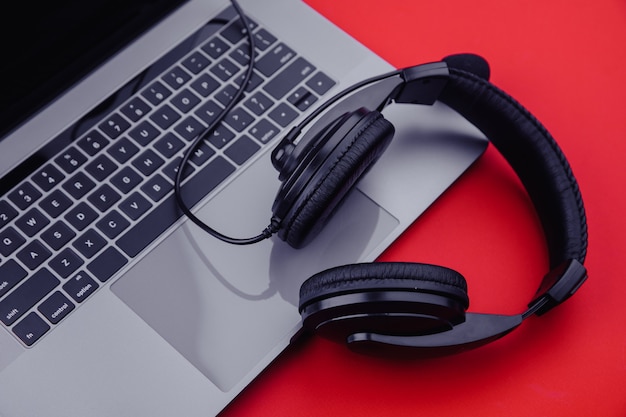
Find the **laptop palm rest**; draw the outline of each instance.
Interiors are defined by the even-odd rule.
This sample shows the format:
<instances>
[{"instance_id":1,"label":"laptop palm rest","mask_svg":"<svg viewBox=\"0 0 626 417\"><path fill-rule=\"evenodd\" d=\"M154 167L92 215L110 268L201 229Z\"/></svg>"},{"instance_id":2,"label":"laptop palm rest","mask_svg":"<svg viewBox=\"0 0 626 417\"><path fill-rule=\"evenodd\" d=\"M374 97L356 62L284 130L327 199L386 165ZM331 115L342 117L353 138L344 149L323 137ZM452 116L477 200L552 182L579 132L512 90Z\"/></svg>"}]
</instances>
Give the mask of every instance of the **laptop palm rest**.
<instances>
[{"instance_id":1,"label":"laptop palm rest","mask_svg":"<svg viewBox=\"0 0 626 417\"><path fill-rule=\"evenodd\" d=\"M143 259L120 280L112 285L113 292L207 377L223 391L229 390L284 339L290 337L299 325L299 315L297 309L299 287L306 278L324 268L363 259L398 225L398 221L359 191L351 194L342 208L343 214L335 217L315 241L304 249L294 250L277 238L251 246L234 246L223 243L206 234L190 222L185 223ZM267 191L268 197L260 192L256 203L234 202L238 196L259 188L259 176L275 175L268 163L261 159L199 212L200 216L211 223L211 219L218 219L223 228L241 236L263 227L269 218L268 210L275 191Z\"/></svg>"}]
</instances>

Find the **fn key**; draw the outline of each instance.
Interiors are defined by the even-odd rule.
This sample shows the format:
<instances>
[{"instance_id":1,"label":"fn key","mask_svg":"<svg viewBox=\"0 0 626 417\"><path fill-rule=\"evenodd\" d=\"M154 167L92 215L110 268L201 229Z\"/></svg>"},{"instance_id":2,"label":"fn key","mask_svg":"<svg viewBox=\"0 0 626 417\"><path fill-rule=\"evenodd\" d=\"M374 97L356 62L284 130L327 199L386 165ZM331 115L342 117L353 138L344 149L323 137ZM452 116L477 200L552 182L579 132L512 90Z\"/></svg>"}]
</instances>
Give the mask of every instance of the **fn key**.
<instances>
[{"instance_id":1,"label":"fn key","mask_svg":"<svg viewBox=\"0 0 626 417\"><path fill-rule=\"evenodd\" d=\"M34 343L50 329L50 326L40 317L35 312L31 312L20 322L14 326L13 331L27 346L31 346Z\"/></svg>"}]
</instances>

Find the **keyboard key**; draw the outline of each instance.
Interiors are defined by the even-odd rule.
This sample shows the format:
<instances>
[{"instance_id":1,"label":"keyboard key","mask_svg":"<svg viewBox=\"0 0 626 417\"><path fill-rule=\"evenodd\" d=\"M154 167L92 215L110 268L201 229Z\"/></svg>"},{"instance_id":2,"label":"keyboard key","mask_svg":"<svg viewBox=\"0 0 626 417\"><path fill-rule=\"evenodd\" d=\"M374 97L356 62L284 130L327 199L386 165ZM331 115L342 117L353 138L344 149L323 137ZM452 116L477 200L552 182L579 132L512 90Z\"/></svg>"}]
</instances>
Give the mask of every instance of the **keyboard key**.
<instances>
[{"instance_id":1,"label":"keyboard key","mask_svg":"<svg viewBox=\"0 0 626 417\"><path fill-rule=\"evenodd\" d=\"M194 74L200 73L204 68L208 66L210 62L208 58L201 53L196 51L190 55L182 61L183 66L188 70Z\"/></svg>"},{"instance_id":2,"label":"keyboard key","mask_svg":"<svg viewBox=\"0 0 626 417\"><path fill-rule=\"evenodd\" d=\"M47 191L51 190L55 186L62 181L66 177L57 168L51 165L46 165L45 167L33 175L32 179L42 190Z\"/></svg>"},{"instance_id":3,"label":"keyboard key","mask_svg":"<svg viewBox=\"0 0 626 417\"><path fill-rule=\"evenodd\" d=\"M225 154L238 165L242 165L244 163L261 148L259 145L247 136L244 135L235 142L224 151Z\"/></svg>"},{"instance_id":4,"label":"keyboard key","mask_svg":"<svg viewBox=\"0 0 626 417\"><path fill-rule=\"evenodd\" d=\"M246 36L247 30L242 24L240 20L235 20L222 30L221 35L233 44L235 44ZM250 30L254 30L257 25L253 20L248 19L249 27Z\"/></svg>"},{"instance_id":5,"label":"keyboard key","mask_svg":"<svg viewBox=\"0 0 626 417\"><path fill-rule=\"evenodd\" d=\"M92 130L84 137L78 141L78 146L89 155L93 156L101 150L107 145L109 141L100 133L98 131Z\"/></svg>"},{"instance_id":6,"label":"keyboard key","mask_svg":"<svg viewBox=\"0 0 626 417\"><path fill-rule=\"evenodd\" d=\"M238 88L231 84L229 84L221 90L215 95L216 100L220 103L225 107L233 101L234 97L237 92Z\"/></svg>"},{"instance_id":7,"label":"keyboard key","mask_svg":"<svg viewBox=\"0 0 626 417\"><path fill-rule=\"evenodd\" d=\"M62 221L58 221L41 234L41 238L54 250L59 250L73 238L77 235Z\"/></svg>"},{"instance_id":8,"label":"keyboard key","mask_svg":"<svg viewBox=\"0 0 626 417\"><path fill-rule=\"evenodd\" d=\"M205 127L196 119L192 116L190 116L176 126L174 130L185 140L190 141L205 130Z\"/></svg>"},{"instance_id":9,"label":"keyboard key","mask_svg":"<svg viewBox=\"0 0 626 417\"><path fill-rule=\"evenodd\" d=\"M291 107L285 103L280 103L277 107L270 112L268 116L275 122L281 126L286 127L298 116L298 112Z\"/></svg>"},{"instance_id":10,"label":"keyboard key","mask_svg":"<svg viewBox=\"0 0 626 417\"><path fill-rule=\"evenodd\" d=\"M6 201L0 201L0 228L4 227L10 221L17 216L18 212Z\"/></svg>"},{"instance_id":11,"label":"keyboard key","mask_svg":"<svg viewBox=\"0 0 626 417\"><path fill-rule=\"evenodd\" d=\"M106 244L106 240L98 233L94 229L90 229L86 232L71 244L82 254L88 258L92 257L103 248Z\"/></svg>"},{"instance_id":12,"label":"keyboard key","mask_svg":"<svg viewBox=\"0 0 626 417\"><path fill-rule=\"evenodd\" d=\"M99 287L98 283L88 274L81 271L69 280L63 285L63 289L72 297L75 302L81 303Z\"/></svg>"},{"instance_id":13,"label":"keyboard key","mask_svg":"<svg viewBox=\"0 0 626 417\"><path fill-rule=\"evenodd\" d=\"M202 165L212 157L216 153L211 147L207 145L205 141L203 141L195 148L192 154L189 159L193 163L198 167Z\"/></svg>"},{"instance_id":14,"label":"keyboard key","mask_svg":"<svg viewBox=\"0 0 626 417\"><path fill-rule=\"evenodd\" d=\"M266 84L263 89L274 98L278 99L282 97L313 72L316 68L303 58L300 57L293 62L280 73Z\"/></svg>"},{"instance_id":15,"label":"keyboard key","mask_svg":"<svg viewBox=\"0 0 626 417\"><path fill-rule=\"evenodd\" d=\"M228 58L224 58L210 69L210 72L216 76L223 81L227 81L235 75L239 71L239 67Z\"/></svg>"},{"instance_id":16,"label":"keyboard key","mask_svg":"<svg viewBox=\"0 0 626 417\"><path fill-rule=\"evenodd\" d=\"M235 61L242 66L246 66L250 62L249 47L247 43L237 48L232 52L229 55L230 58Z\"/></svg>"},{"instance_id":17,"label":"keyboard key","mask_svg":"<svg viewBox=\"0 0 626 417\"><path fill-rule=\"evenodd\" d=\"M152 204L144 197L139 193L135 192L120 204L119 207L127 216L134 220L136 220L147 211L152 207Z\"/></svg>"},{"instance_id":18,"label":"keyboard key","mask_svg":"<svg viewBox=\"0 0 626 417\"><path fill-rule=\"evenodd\" d=\"M254 71L251 77L248 81L245 91L248 93L256 89L263 81L263 79L255 72ZM241 86L241 84L244 80L245 78L245 74L241 74L240 76L236 78L235 83L237 86Z\"/></svg>"},{"instance_id":19,"label":"keyboard key","mask_svg":"<svg viewBox=\"0 0 626 417\"><path fill-rule=\"evenodd\" d=\"M215 37L204 44L201 49L208 54L211 58L216 59L218 58L229 49L228 45L223 41L219 38Z\"/></svg>"},{"instance_id":20,"label":"keyboard key","mask_svg":"<svg viewBox=\"0 0 626 417\"><path fill-rule=\"evenodd\" d=\"M68 174L72 173L84 163L87 159L77 148L71 147L63 152L60 156L55 159L55 162Z\"/></svg>"},{"instance_id":21,"label":"keyboard key","mask_svg":"<svg viewBox=\"0 0 626 417\"><path fill-rule=\"evenodd\" d=\"M263 51L269 47L278 39L274 36L265 29L262 28L254 34L255 40L255 45L258 50Z\"/></svg>"},{"instance_id":22,"label":"keyboard key","mask_svg":"<svg viewBox=\"0 0 626 417\"><path fill-rule=\"evenodd\" d=\"M139 151L139 148L129 140L124 137L117 140L115 144L108 149L107 151L118 163L123 164Z\"/></svg>"},{"instance_id":23,"label":"keyboard key","mask_svg":"<svg viewBox=\"0 0 626 417\"><path fill-rule=\"evenodd\" d=\"M166 82L171 88L175 89L179 88L192 78L183 68L179 66L175 66L168 71L161 79Z\"/></svg>"},{"instance_id":24,"label":"keyboard key","mask_svg":"<svg viewBox=\"0 0 626 417\"><path fill-rule=\"evenodd\" d=\"M232 128L238 132L241 132L251 125L254 120L253 116L252 116L241 107L238 107L234 109L225 117L224 122Z\"/></svg>"},{"instance_id":25,"label":"keyboard key","mask_svg":"<svg viewBox=\"0 0 626 417\"><path fill-rule=\"evenodd\" d=\"M164 85L160 82L156 81L142 92L142 96L148 100L152 105L156 106L162 103L167 97L171 95L171 91Z\"/></svg>"},{"instance_id":26,"label":"keyboard key","mask_svg":"<svg viewBox=\"0 0 626 417\"><path fill-rule=\"evenodd\" d=\"M20 247L26 242L25 238L17 231L13 227L9 227L5 229L0 231L0 254L4 256L8 256Z\"/></svg>"},{"instance_id":27,"label":"keyboard key","mask_svg":"<svg viewBox=\"0 0 626 417\"><path fill-rule=\"evenodd\" d=\"M101 182L114 172L117 168L117 164L116 164L106 155L103 154L98 156L95 160L88 164L85 169L96 181Z\"/></svg>"},{"instance_id":28,"label":"keyboard key","mask_svg":"<svg viewBox=\"0 0 626 417\"><path fill-rule=\"evenodd\" d=\"M244 104L247 108L257 115L261 115L271 107L273 106L274 102L268 97L263 92L259 91L246 100Z\"/></svg>"},{"instance_id":29,"label":"keyboard key","mask_svg":"<svg viewBox=\"0 0 626 417\"><path fill-rule=\"evenodd\" d=\"M303 111L307 110L309 107L317 101L317 97L304 87L299 87L297 90L287 97L287 101L293 105L300 110Z\"/></svg>"},{"instance_id":30,"label":"keyboard key","mask_svg":"<svg viewBox=\"0 0 626 417\"><path fill-rule=\"evenodd\" d=\"M41 317L34 312L32 312L13 328L13 332L28 346L32 345L48 331L50 327Z\"/></svg>"},{"instance_id":31,"label":"keyboard key","mask_svg":"<svg viewBox=\"0 0 626 417\"><path fill-rule=\"evenodd\" d=\"M126 233L115 242L129 257L134 257L166 230L177 220L181 217L182 213L178 207L173 193ZM223 158L217 157L208 164L188 181L182 188L183 198L189 206L193 206L218 185L234 171L234 167Z\"/></svg>"},{"instance_id":32,"label":"keyboard key","mask_svg":"<svg viewBox=\"0 0 626 417\"><path fill-rule=\"evenodd\" d=\"M236 135L231 131L224 125L220 124L217 128L213 129L213 130L207 138L210 143L217 148L220 149L230 142Z\"/></svg>"},{"instance_id":33,"label":"keyboard key","mask_svg":"<svg viewBox=\"0 0 626 417\"><path fill-rule=\"evenodd\" d=\"M112 187L107 184L104 184L88 197L88 201L90 201L96 208L102 212L107 211L115 202L119 201L121 197Z\"/></svg>"},{"instance_id":34,"label":"keyboard key","mask_svg":"<svg viewBox=\"0 0 626 417\"><path fill-rule=\"evenodd\" d=\"M189 112L194 107L200 102L200 99L193 93L188 89L184 89L178 94L172 98L171 102L180 112L185 113Z\"/></svg>"},{"instance_id":35,"label":"keyboard key","mask_svg":"<svg viewBox=\"0 0 626 417\"><path fill-rule=\"evenodd\" d=\"M96 278L102 282L106 282L110 278L128 262L125 256L113 247L109 247L86 267Z\"/></svg>"},{"instance_id":36,"label":"keyboard key","mask_svg":"<svg viewBox=\"0 0 626 417\"><path fill-rule=\"evenodd\" d=\"M120 233L130 225L129 221L124 218L119 212L113 210L105 215L101 220L96 223L97 228L104 234L109 238L113 238L117 237Z\"/></svg>"},{"instance_id":37,"label":"keyboard key","mask_svg":"<svg viewBox=\"0 0 626 417\"><path fill-rule=\"evenodd\" d=\"M34 186L28 182L24 182L26 183L21 184L18 188L9 194L9 198L19 209L24 210L28 208L31 204L41 197L42 194L36 190Z\"/></svg>"},{"instance_id":38,"label":"keyboard key","mask_svg":"<svg viewBox=\"0 0 626 417\"><path fill-rule=\"evenodd\" d=\"M324 73L318 72L308 81L307 81L306 85L319 95L323 95L331 88L335 85L334 81Z\"/></svg>"},{"instance_id":39,"label":"keyboard key","mask_svg":"<svg viewBox=\"0 0 626 417\"><path fill-rule=\"evenodd\" d=\"M75 228L80 231L84 229L96 219L98 215L94 209L84 202L81 202L75 207L71 210L65 215L65 219Z\"/></svg>"},{"instance_id":40,"label":"keyboard key","mask_svg":"<svg viewBox=\"0 0 626 417\"><path fill-rule=\"evenodd\" d=\"M175 121L179 120L181 116L170 106L168 104L164 104L164 105L155 111L150 117L151 120L159 126L162 130L169 128Z\"/></svg>"},{"instance_id":41,"label":"keyboard key","mask_svg":"<svg viewBox=\"0 0 626 417\"><path fill-rule=\"evenodd\" d=\"M34 236L37 233L50 223L50 220L40 212L37 208L33 208L21 217L17 219L15 223L20 230L30 237Z\"/></svg>"},{"instance_id":42,"label":"keyboard key","mask_svg":"<svg viewBox=\"0 0 626 417\"><path fill-rule=\"evenodd\" d=\"M114 139L118 137L130 127L130 123L126 120L119 114L114 113L103 122L98 126L109 138Z\"/></svg>"},{"instance_id":43,"label":"keyboard key","mask_svg":"<svg viewBox=\"0 0 626 417\"><path fill-rule=\"evenodd\" d=\"M267 77L273 74L296 55L294 51L281 42L255 63L255 68L259 70L261 73Z\"/></svg>"},{"instance_id":44,"label":"keyboard key","mask_svg":"<svg viewBox=\"0 0 626 417\"><path fill-rule=\"evenodd\" d=\"M47 259L51 256L51 252L38 240L34 240L25 246L17 255L18 259L24 263L29 269L33 270L37 268Z\"/></svg>"},{"instance_id":45,"label":"keyboard key","mask_svg":"<svg viewBox=\"0 0 626 417\"><path fill-rule=\"evenodd\" d=\"M151 141L155 139L160 133L148 120L143 121L136 127L129 132L129 136L136 141L139 145L144 146L148 145Z\"/></svg>"},{"instance_id":46,"label":"keyboard key","mask_svg":"<svg viewBox=\"0 0 626 417\"><path fill-rule=\"evenodd\" d=\"M130 166L125 167L111 178L111 182L118 190L124 194L127 194L144 179Z\"/></svg>"},{"instance_id":47,"label":"keyboard key","mask_svg":"<svg viewBox=\"0 0 626 417\"><path fill-rule=\"evenodd\" d=\"M169 132L167 134L157 141L154 145L158 152L166 158L171 158L179 151L184 147L184 143L177 137L173 133Z\"/></svg>"},{"instance_id":48,"label":"keyboard key","mask_svg":"<svg viewBox=\"0 0 626 417\"><path fill-rule=\"evenodd\" d=\"M6 326L10 326L55 288L61 282L54 277L50 271L44 268L38 271L25 281L10 294L0 301L0 319Z\"/></svg>"},{"instance_id":49,"label":"keyboard key","mask_svg":"<svg viewBox=\"0 0 626 417\"><path fill-rule=\"evenodd\" d=\"M167 193L173 189L173 185L170 183L162 176L157 174L157 175L151 178L148 182L144 184L141 188L154 202L160 201Z\"/></svg>"},{"instance_id":50,"label":"keyboard key","mask_svg":"<svg viewBox=\"0 0 626 417\"><path fill-rule=\"evenodd\" d=\"M135 97L126 104L120 110L124 115L132 121L136 122L142 118L146 114L150 111L151 107L143 100L139 97Z\"/></svg>"},{"instance_id":51,"label":"keyboard key","mask_svg":"<svg viewBox=\"0 0 626 417\"><path fill-rule=\"evenodd\" d=\"M60 190L54 190L49 196L45 198L41 201L40 206L48 215L54 218L58 217L72 205L72 201Z\"/></svg>"},{"instance_id":52,"label":"keyboard key","mask_svg":"<svg viewBox=\"0 0 626 417\"><path fill-rule=\"evenodd\" d=\"M0 265L0 298L10 290L18 283L29 274L13 259L9 259L6 263Z\"/></svg>"},{"instance_id":53,"label":"keyboard key","mask_svg":"<svg viewBox=\"0 0 626 417\"><path fill-rule=\"evenodd\" d=\"M148 176L157 170L165 161L160 157L152 150L148 149L135 159L133 160L132 165L140 171L143 175Z\"/></svg>"},{"instance_id":54,"label":"keyboard key","mask_svg":"<svg viewBox=\"0 0 626 417\"><path fill-rule=\"evenodd\" d=\"M48 265L60 276L63 278L66 278L74 272L84 263L82 259L70 248L66 248L50 261Z\"/></svg>"},{"instance_id":55,"label":"keyboard key","mask_svg":"<svg viewBox=\"0 0 626 417\"><path fill-rule=\"evenodd\" d=\"M280 129L278 128L269 121L265 119L261 119L255 126L250 129L250 133L251 133L253 137L262 143L268 143L271 139L277 135Z\"/></svg>"},{"instance_id":56,"label":"keyboard key","mask_svg":"<svg viewBox=\"0 0 626 417\"><path fill-rule=\"evenodd\" d=\"M198 117L204 121L208 125L212 125L219 115L223 109L220 105L211 100L209 100L198 108L195 113Z\"/></svg>"},{"instance_id":57,"label":"keyboard key","mask_svg":"<svg viewBox=\"0 0 626 417\"><path fill-rule=\"evenodd\" d=\"M62 188L70 194L75 199L80 199L95 187L95 182L89 178L86 174L82 172L78 172L71 178L62 185Z\"/></svg>"},{"instance_id":58,"label":"keyboard key","mask_svg":"<svg viewBox=\"0 0 626 417\"><path fill-rule=\"evenodd\" d=\"M191 87L199 94L204 97L208 96L216 90L221 84L208 74L205 73L199 76L196 80L191 83Z\"/></svg>"},{"instance_id":59,"label":"keyboard key","mask_svg":"<svg viewBox=\"0 0 626 417\"><path fill-rule=\"evenodd\" d=\"M54 324L58 323L75 308L74 304L64 295L60 292L56 291L38 306L39 312L49 321Z\"/></svg>"},{"instance_id":60,"label":"keyboard key","mask_svg":"<svg viewBox=\"0 0 626 417\"><path fill-rule=\"evenodd\" d=\"M170 179L170 181L174 182L180 166L180 161L184 160L180 156L171 161L164 169L163 167L163 172L166 177ZM193 173L196 169L190 164L186 164L184 169L183 176L183 180ZM199 146L203 149L204 144ZM194 155L192 158L196 156Z\"/></svg>"}]
</instances>

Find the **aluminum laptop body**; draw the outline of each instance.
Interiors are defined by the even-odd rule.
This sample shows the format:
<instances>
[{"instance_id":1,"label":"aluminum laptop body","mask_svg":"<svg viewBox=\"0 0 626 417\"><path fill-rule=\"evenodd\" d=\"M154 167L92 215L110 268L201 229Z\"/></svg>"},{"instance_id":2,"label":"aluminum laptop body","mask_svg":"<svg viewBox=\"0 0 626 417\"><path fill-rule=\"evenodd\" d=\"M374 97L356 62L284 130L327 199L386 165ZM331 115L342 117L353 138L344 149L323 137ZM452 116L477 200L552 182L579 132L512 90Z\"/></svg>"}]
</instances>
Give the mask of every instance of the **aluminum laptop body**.
<instances>
[{"instance_id":1,"label":"aluminum laptop body","mask_svg":"<svg viewBox=\"0 0 626 417\"><path fill-rule=\"evenodd\" d=\"M171 11L141 35L5 134L0 142L0 173L3 177L0 199L1 238L0 275L0 416L205 416L217 414L286 348L301 327L297 309L299 285L312 274L333 265L374 260L483 152L487 142L477 130L444 106L390 106L385 116L396 125L396 136L386 152L315 241L299 251L274 238L248 247L231 246L212 238L182 217L145 242L155 228L138 226L147 218L159 225L158 205L170 197L167 152L181 151L187 123L212 114L208 102L217 103L237 77L223 82L220 78L237 59L242 40L232 40L223 31L234 15L227 1L189 0ZM195 195L195 213L222 233L243 237L256 234L268 223L279 182L268 153L288 128L334 93L369 76L389 71L392 67L299 0L240 1L264 44L258 60L271 53L282 54L278 73L292 64L305 63L312 73L284 87L283 98L272 98L268 86L271 76L259 76L258 97L250 91L242 106L245 115L258 116L250 127L233 123L225 128L233 136L208 143L206 153L198 152L197 173L217 161L233 168L233 174L213 184L207 196ZM157 80L168 89L173 113L160 113L163 106L151 89ZM149 126L158 127L157 114L178 119L142 143ZM215 91L203 97L202 73L219 82ZM187 45L179 63L162 60L181 43ZM229 44L228 61L210 56L222 42ZM297 91L311 92L312 103L295 102ZM115 92L134 82L136 89L122 99ZM316 92L313 77L329 83L327 91ZM263 111L251 99L271 98ZM64 134L71 138L64 145L49 144ZM149 107L130 106L136 96ZM290 121L283 118L289 108L295 112ZM128 237L132 230L142 233L134 241ZM124 153L132 148L135 154L126 161ZM39 293L35 300L25 301L33 293ZM88 224L89 212L98 216ZM81 196L83 186L93 189ZM163 165L152 169L155 159Z\"/></svg>"}]
</instances>

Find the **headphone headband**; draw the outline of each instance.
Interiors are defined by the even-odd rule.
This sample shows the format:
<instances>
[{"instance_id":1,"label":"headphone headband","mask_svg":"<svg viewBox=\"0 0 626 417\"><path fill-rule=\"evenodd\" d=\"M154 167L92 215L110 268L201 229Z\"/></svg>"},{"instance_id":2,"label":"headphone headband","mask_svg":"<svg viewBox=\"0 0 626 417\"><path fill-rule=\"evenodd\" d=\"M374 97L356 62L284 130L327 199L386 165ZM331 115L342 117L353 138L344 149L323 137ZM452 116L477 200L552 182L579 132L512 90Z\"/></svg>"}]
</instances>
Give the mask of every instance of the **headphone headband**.
<instances>
[{"instance_id":1,"label":"headphone headband","mask_svg":"<svg viewBox=\"0 0 626 417\"><path fill-rule=\"evenodd\" d=\"M438 99L458 112L485 134L490 141L509 163L524 185L535 207L541 221L549 248L551 268L555 268L568 259L576 259L582 264L586 256L587 246L587 231L586 216L582 198L578 185L570 166L561 149L547 130L532 114L513 98L486 80L462 68L450 67L448 81Z\"/></svg>"}]
</instances>

